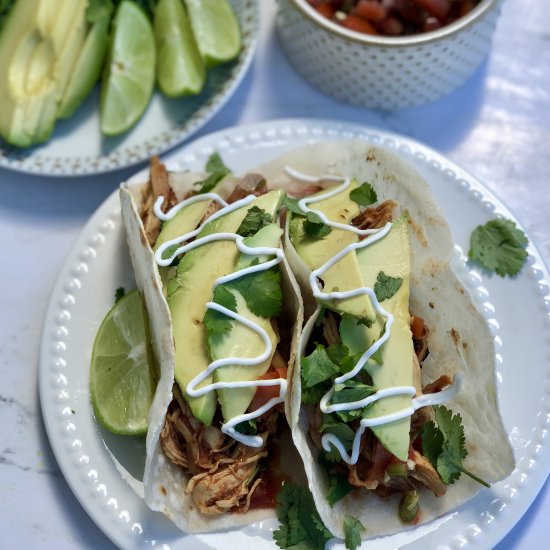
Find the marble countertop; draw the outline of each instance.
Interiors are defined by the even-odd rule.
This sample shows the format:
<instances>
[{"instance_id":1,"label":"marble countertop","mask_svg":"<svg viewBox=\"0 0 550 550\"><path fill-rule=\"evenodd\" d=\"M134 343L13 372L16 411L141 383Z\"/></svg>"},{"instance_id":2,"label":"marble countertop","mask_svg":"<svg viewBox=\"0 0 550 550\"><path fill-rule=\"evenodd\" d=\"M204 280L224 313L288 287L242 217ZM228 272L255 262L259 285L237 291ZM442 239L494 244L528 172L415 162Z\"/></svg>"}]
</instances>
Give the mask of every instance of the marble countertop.
<instances>
[{"instance_id":1,"label":"marble countertop","mask_svg":"<svg viewBox=\"0 0 550 550\"><path fill-rule=\"evenodd\" d=\"M410 136L433 147L485 182L514 212L549 265L550 257L550 194L547 189L550 172L550 38L550 3L533 0L509 0L505 1L489 58L467 83L451 95L429 106L392 113L381 113L343 105L315 90L294 72L278 46L274 25L275 3L261 1L261 33L257 54L250 72L230 102L198 135L203 135L222 128L271 119L295 117L330 118L380 127ZM0 547L110 548L114 546L86 514L67 485L53 455L42 421L37 385L38 353L42 323L49 295L64 258L90 215L132 170L74 180L32 177L0 169L0 233L4 238L0 276L0 420L3 427L0 449ZM550 506L550 485L548 481L525 515L498 546L500 550L545 547Z\"/></svg>"}]
</instances>

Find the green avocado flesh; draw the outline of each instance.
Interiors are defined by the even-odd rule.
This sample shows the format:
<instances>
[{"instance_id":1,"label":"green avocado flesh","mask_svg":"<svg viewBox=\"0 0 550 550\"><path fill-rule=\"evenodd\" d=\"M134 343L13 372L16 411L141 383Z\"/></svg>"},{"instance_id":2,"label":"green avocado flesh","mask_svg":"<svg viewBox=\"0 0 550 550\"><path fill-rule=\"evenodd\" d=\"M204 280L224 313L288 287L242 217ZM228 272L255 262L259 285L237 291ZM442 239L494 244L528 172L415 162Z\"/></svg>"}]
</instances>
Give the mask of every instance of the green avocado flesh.
<instances>
[{"instance_id":1,"label":"green avocado flesh","mask_svg":"<svg viewBox=\"0 0 550 550\"><path fill-rule=\"evenodd\" d=\"M305 217L293 215L291 220L290 233L292 242L298 254L308 267L312 270L318 269L331 258L350 244L358 242L358 237L354 232L333 228L329 234L320 239L309 236L304 231ZM346 291L362 287L363 285L356 251L351 251L321 276L324 283L323 289L325 293L336 291ZM358 187L358 182L353 180L347 190L333 197L308 205L313 210L320 211L324 213L330 221L347 224L360 213L359 205L348 197L352 190ZM364 295L342 300L333 300L326 303L327 307L341 313L345 313L371 321L375 321L376 315L368 296Z\"/></svg>"},{"instance_id":2,"label":"green avocado flesh","mask_svg":"<svg viewBox=\"0 0 550 550\"><path fill-rule=\"evenodd\" d=\"M87 34L64 90L63 95L58 107L57 116L62 119L69 118L78 108L91 91L99 78L108 46L109 30L111 11L107 11L94 22Z\"/></svg>"},{"instance_id":3,"label":"green avocado flesh","mask_svg":"<svg viewBox=\"0 0 550 550\"><path fill-rule=\"evenodd\" d=\"M260 317L251 312L242 296L238 291L231 289L237 303L237 312L247 319L257 324L266 331L269 336L272 346L271 354L264 362L254 366L228 365L217 369L214 373L214 382L231 382L247 380L256 380L267 371L278 343L277 335L273 329L270 318ZM241 323L233 321L231 330L228 334L218 335L211 340L210 353L212 360L221 359L229 357L257 357L265 351L264 341L252 330ZM246 388L218 389L217 393L225 422L246 411L255 395L256 387ZM245 245L252 247L268 247L279 248L283 231L277 224L269 224L258 231L255 235L244 240ZM241 254L235 268L235 272L251 265L252 261L258 258L261 264L271 257Z\"/></svg>"},{"instance_id":4,"label":"green avocado flesh","mask_svg":"<svg viewBox=\"0 0 550 550\"><path fill-rule=\"evenodd\" d=\"M14 5L3 27L0 37L0 135L8 142L19 147L25 147L46 141L53 131L58 112L70 83L88 35L89 26L86 19L87 0L18 0ZM79 82L87 72L87 68L79 73Z\"/></svg>"},{"instance_id":5,"label":"green avocado flesh","mask_svg":"<svg viewBox=\"0 0 550 550\"><path fill-rule=\"evenodd\" d=\"M229 241L221 241L207 243L186 253L179 263L175 277L170 281L168 292L168 302L172 319L176 358L175 379L187 400L195 417L206 425L211 425L217 404L216 392L210 392L200 397L189 397L186 393L187 384L201 372L205 370L211 361L206 344L206 330L202 322L206 311L205 306L213 297L212 286L217 278L233 272L241 254L234 243ZM223 216L206 225L198 235L197 239L213 233L226 232L235 233L251 207L257 206L275 218L284 197L284 190L275 190L257 198L248 205ZM213 376L209 376L199 387L213 383ZM232 390L232 397L238 394L238 390ZM243 394L251 393L244 389Z\"/></svg>"},{"instance_id":6,"label":"green avocado flesh","mask_svg":"<svg viewBox=\"0 0 550 550\"><path fill-rule=\"evenodd\" d=\"M413 382L413 372L414 350L410 325L409 301L410 259L407 218L401 216L394 223L388 235L376 242L358 251L357 256L364 285L373 289L379 273L383 271L386 275L403 279L401 286L393 296L380 302L381 307L394 316L394 322L390 332L390 338L382 347L382 366L369 359L365 368L370 374L377 389L399 386L411 386ZM341 342L347 346L352 354L363 352L375 341L379 338L384 326L384 320L380 318L369 328L348 317L343 319L340 326ZM407 460L409 445L410 417L400 420L371 428L379 440L387 450L403 461ZM410 407L412 399L408 396L394 396L379 400L368 409L365 418L373 418L389 414Z\"/></svg>"}]
</instances>

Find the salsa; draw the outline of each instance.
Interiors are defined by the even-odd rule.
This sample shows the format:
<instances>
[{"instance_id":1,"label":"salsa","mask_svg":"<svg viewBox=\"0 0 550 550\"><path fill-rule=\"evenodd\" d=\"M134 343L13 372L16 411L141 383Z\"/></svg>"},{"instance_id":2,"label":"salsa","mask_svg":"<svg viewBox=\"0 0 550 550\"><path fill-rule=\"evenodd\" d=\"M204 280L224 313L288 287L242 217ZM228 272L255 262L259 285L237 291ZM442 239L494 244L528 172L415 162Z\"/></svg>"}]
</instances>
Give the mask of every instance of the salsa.
<instances>
[{"instance_id":1,"label":"salsa","mask_svg":"<svg viewBox=\"0 0 550 550\"><path fill-rule=\"evenodd\" d=\"M362 33L374 35L399 36L422 33L436 30L455 21L469 13L481 0L307 0L320 14L342 26Z\"/></svg>"}]
</instances>

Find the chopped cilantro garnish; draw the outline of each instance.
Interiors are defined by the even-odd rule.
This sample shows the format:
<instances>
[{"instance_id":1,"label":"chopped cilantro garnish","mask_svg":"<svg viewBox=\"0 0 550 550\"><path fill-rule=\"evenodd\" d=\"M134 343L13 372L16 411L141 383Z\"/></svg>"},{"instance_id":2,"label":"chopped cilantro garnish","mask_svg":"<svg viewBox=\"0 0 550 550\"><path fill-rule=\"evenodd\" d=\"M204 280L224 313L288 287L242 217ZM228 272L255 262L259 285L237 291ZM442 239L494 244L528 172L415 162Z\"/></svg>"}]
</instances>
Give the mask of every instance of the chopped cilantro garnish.
<instances>
[{"instance_id":1,"label":"chopped cilantro garnish","mask_svg":"<svg viewBox=\"0 0 550 550\"><path fill-rule=\"evenodd\" d=\"M371 184L365 181L364 183L350 192L349 198L361 206L369 206L377 201L377 196L376 192Z\"/></svg>"},{"instance_id":2,"label":"chopped cilantro garnish","mask_svg":"<svg viewBox=\"0 0 550 550\"><path fill-rule=\"evenodd\" d=\"M445 484L453 484L460 476L462 472L486 487L491 487L488 483L467 470L462 465L462 461L467 455L465 444L464 430L460 414L453 415L452 411L442 406L434 407L437 426L431 421L425 424L422 433L422 447L423 453L438 472Z\"/></svg>"},{"instance_id":3,"label":"chopped cilantro garnish","mask_svg":"<svg viewBox=\"0 0 550 550\"><path fill-rule=\"evenodd\" d=\"M345 546L347 550L356 550L361 544L361 534L365 529L361 522L357 519L349 515L346 515L343 524L345 540Z\"/></svg>"},{"instance_id":4,"label":"chopped cilantro garnish","mask_svg":"<svg viewBox=\"0 0 550 550\"><path fill-rule=\"evenodd\" d=\"M257 424L255 419L245 421L235 425L235 430L240 433L246 435L255 435L257 432Z\"/></svg>"},{"instance_id":5,"label":"chopped cilantro garnish","mask_svg":"<svg viewBox=\"0 0 550 550\"><path fill-rule=\"evenodd\" d=\"M237 234L244 237L249 237L255 235L259 230L273 222L271 215L257 206L252 206L247 212L245 217L237 230Z\"/></svg>"},{"instance_id":6,"label":"chopped cilantro garnish","mask_svg":"<svg viewBox=\"0 0 550 550\"><path fill-rule=\"evenodd\" d=\"M390 298L398 291L402 284L403 280L402 278L396 278L386 275L382 270L378 275L373 289L377 298L379 302Z\"/></svg>"},{"instance_id":7,"label":"chopped cilantro garnish","mask_svg":"<svg viewBox=\"0 0 550 550\"><path fill-rule=\"evenodd\" d=\"M307 389L320 383L334 378L339 372L338 366L331 360L326 351L325 347L321 344L317 344L315 350L308 356L302 358L301 363L302 368L301 373L303 384Z\"/></svg>"},{"instance_id":8,"label":"chopped cilantro garnish","mask_svg":"<svg viewBox=\"0 0 550 550\"><path fill-rule=\"evenodd\" d=\"M512 276L518 274L525 262L528 254L525 248L529 242L522 230L516 227L515 223L511 220L497 219L488 222L484 225L478 226L472 233L468 257L472 260L478 262L486 269L494 272L503 277L507 275Z\"/></svg>"},{"instance_id":9,"label":"chopped cilantro garnish","mask_svg":"<svg viewBox=\"0 0 550 550\"><path fill-rule=\"evenodd\" d=\"M319 215L314 212L309 211L306 215L306 220L304 224L304 230L307 235L311 237L318 238L322 238L328 235L332 231L331 227L325 224L319 216Z\"/></svg>"},{"instance_id":10,"label":"chopped cilantro garnish","mask_svg":"<svg viewBox=\"0 0 550 550\"><path fill-rule=\"evenodd\" d=\"M125 291L124 287L118 287L115 292L115 303L116 303L125 296Z\"/></svg>"},{"instance_id":11,"label":"chopped cilantro garnish","mask_svg":"<svg viewBox=\"0 0 550 550\"><path fill-rule=\"evenodd\" d=\"M351 451L355 434L354 430L339 418L337 413L333 413L331 414L323 414L323 418L320 430L321 432L335 435L341 442L346 450ZM324 455L327 460L331 462L341 461L341 457L340 453L333 444L331 446L331 451L326 453Z\"/></svg>"},{"instance_id":12,"label":"chopped cilantro garnish","mask_svg":"<svg viewBox=\"0 0 550 550\"><path fill-rule=\"evenodd\" d=\"M304 215L304 213L299 206L298 201L299 203L298 199L296 199L288 195L285 195L285 197L283 201L283 206L284 206L291 212L295 214Z\"/></svg>"},{"instance_id":13,"label":"chopped cilantro garnish","mask_svg":"<svg viewBox=\"0 0 550 550\"><path fill-rule=\"evenodd\" d=\"M348 403L359 401L368 397L376 392L376 388L373 386L364 384L358 380L350 379L340 384L336 384L334 393L331 400L333 404ZM354 411L345 411L349 413Z\"/></svg>"},{"instance_id":14,"label":"chopped cilantro garnish","mask_svg":"<svg viewBox=\"0 0 550 550\"><path fill-rule=\"evenodd\" d=\"M318 457L318 462L325 471L327 475L329 483L329 486L326 497L330 506L334 506L334 504L343 498L353 490L354 488L349 482L345 474L335 471L334 465L327 459L325 454L320 453Z\"/></svg>"},{"instance_id":15,"label":"chopped cilantro garnish","mask_svg":"<svg viewBox=\"0 0 550 550\"><path fill-rule=\"evenodd\" d=\"M232 324L231 319L224 314L213 309L208 309L205 314L203 322L208 332L209 337L215 334L223 334L228 332L231 330ZM234 312L238 311L237 310L235 297L225 286L221 285L215 289L212 301Z\"/></svg>"},{"instance_id":16,"label":"chopped cilantro garnish","mask_svg":"<svg viewBox=\"0 0 550 550\"><path fill-rule=\"evenodd\" d=\"M280 283L281 277L279 269L275 267L270 269L242 276L235 280L227 283L227 286L235 289L241 293L246 302L249 309L256 315L266 318L278 316L282 308L282 303L283 297Z\"/></svg>"},{"instance_id":17,"label":"chopped cilantro garnish","mask_svg":"<svg viewBox=\"0 0 550 550\"><path fill-rule=\"evenodd\" d=\"M276 543L281 549L310 550L322 549L332 537L331 533L325 527L316 509L312 494L305 488L293 483L285 483L277 496L276 514L280 524L278 529L274 531L273 536Z\"/></svg>"},{"instance_id":18,"label":"chopped cilantro garnish","mask_svg":"<svg viewBox=\"0 0 550 550\"><path fill-rule=\"evenodd\" d=\"M195 183L194 185L199 185L201 186L197 193L198 194L206 193L212 190L218 182L231 172L224 164L219 154L215 151L208 159L205 167L207 172L209 172L209 176L204 180Z\"/></svg>"},{"instance_id":19,"label":"chopped cilantro garnish","mask_svg":"<svg viewBox=\"0 0 550 550\"><path fill-rule=\"evenodd\" d=\"M222 172L226 175L231 172L229 168L225 165L220 155L216 152L211 154L206 163L205 166L206 171L210 173L222 173Z\"/></svg>"}]
</instances>

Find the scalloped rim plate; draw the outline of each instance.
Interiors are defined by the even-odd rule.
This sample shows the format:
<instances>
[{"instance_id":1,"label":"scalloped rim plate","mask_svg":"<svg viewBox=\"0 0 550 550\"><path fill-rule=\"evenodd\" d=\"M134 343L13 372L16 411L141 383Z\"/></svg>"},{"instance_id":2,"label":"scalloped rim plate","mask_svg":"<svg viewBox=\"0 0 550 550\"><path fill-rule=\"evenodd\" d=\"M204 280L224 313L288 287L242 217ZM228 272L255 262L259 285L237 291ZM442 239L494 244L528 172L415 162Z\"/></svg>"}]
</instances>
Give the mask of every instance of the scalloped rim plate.
<instances>
[{"instance_id":1,"label":"scalloped rim plate","mask_svg":"<svg viewBox=\"0 0 550 550\"><path fill-rule=\"evenodd\" d=\"M500 215L517 221L509 210L478 180L431 149L405 137L375 129L335 121L283 120L226 130L199 139L165 159L170 167L201 169L208 156L216 149L235 172L242 172L301 145L322 140L358 138L389 149L413 165L429 183L451 226L456 246L454 268L487 319L494 335L499 395L503 417L516 456L517 466L511 477L476 496L460 508L425 525L388 537L375 539L378 548L490 548L503 538L526 511L547 478L550 450L546 436L550 419L550 277L538 251L530 244L528 263L515 281L487 275L467 263L463 252L468 246L470 233L476 225ZM96 424L89 401L88 382L89 359L96 329L113 301L114 289L121 285L131 289L134 283L121 223L117 192L107 199L88 222L64 263L51 296L44 324L40 356L39 383L42 408L48 435L62 472L79 501L99 527L120 547L146 548L160 543L172 548L222 548L254 545L254 549L275 548L270 532L277 526L273 520L252 525L238 531L193 536L180 533L165 517L149 510L139 496L139 473L143 463L143 445L140 440L111 437ZM528 378L515 366L528 362L530 370ZM130 181L143 181L148 175L143 170Z\"/></svg>"},{"instance_id":2,"label":"scalloped rim plate","mask_svg":"<svg viewBox=\"0 0 550 550\"><path fill-rule=\"evenodd\" d=\"M64 176L91 175L109 172L137 165L146 161L152 156L163 154L187 139L212 119L227 102L236 90L250 67L256 46L259 29L259 3L255 0L230 0L240 22L243 46L241 53L236 61L209 70L205 88L199 95L175 99L166 98L156 91L145 113L131 130L115 138L101 138L99 112L99 96L97 87L74 115L70 119L57 122L52 138L44 145L19 150L0 139L0 167L29 174L48 176Z\"/></svg>"}]
</instances>

